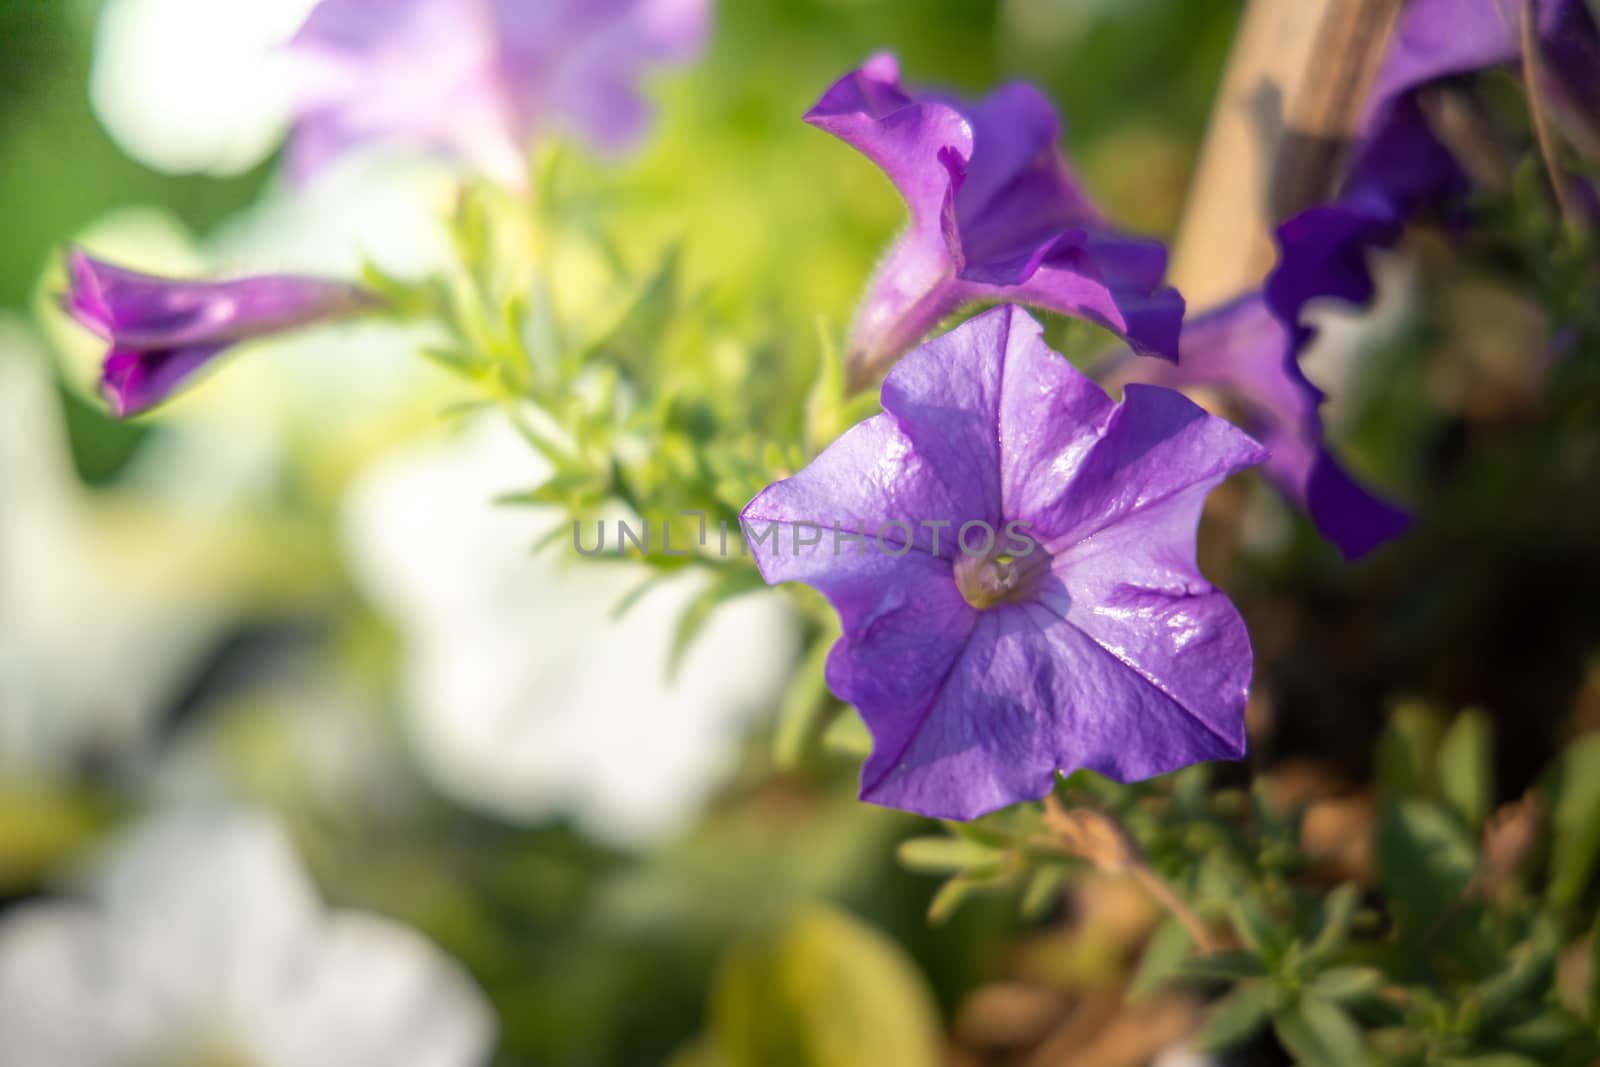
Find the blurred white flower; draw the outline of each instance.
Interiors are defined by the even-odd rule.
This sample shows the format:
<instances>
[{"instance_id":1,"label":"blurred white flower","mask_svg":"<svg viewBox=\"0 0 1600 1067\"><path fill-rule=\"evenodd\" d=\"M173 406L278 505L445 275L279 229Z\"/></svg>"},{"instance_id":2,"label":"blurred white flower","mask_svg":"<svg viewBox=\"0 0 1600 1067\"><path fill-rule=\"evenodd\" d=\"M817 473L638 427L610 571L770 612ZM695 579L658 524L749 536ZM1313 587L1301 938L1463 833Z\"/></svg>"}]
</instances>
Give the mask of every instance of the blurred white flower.
<instances>
[{"instance_id":1,"label":"blurred white flower","mask_svg":"<svg viewBox=\"0 0 1600 1067\"><path fill-rule=\"evenodd\" d=\"M19 325L0 319L0 516L0 774L50 777L87 755L120 756L139 750L158 711L168 704L228 615L233 586L207 581L224 551L214 522L153 513L124 498L92 495L82 487L71 464L58 401L36 341Z\"/></svg>"},{"instance_id":2,"label":"blurred white flower","mask_svg":"<svg viewBox=\"0 0 1600 1067\"><path fill-rule=\"evenodd\" d=\"M279 824L263 817L189 811L165 816L139 829L112 851L85 901L26 904L0 921L0 1049L7 1067L137 1067L221 1064L244 1067L476 1067L491 1051L496 1022L483 994L464 971L419 934L379 916L349 911L324 913Z\"/></svg>"},{"instance_id":3,"label":"blurred white flower","mask_svg":"<svg viewBox=\"0 0 1600 1067\"><path fill-rule=\"evenodd\" d=\"M290 122L292 66L284 48L316 0L107 0L100 16L91 86L93 106L110 134L131 156L158 170L236 174L256 165L278 146Z\"/></svg>"},{"instance_id":4,"label":"blurred white flower","mask_svg":"<svg viewBox=\"0 0 1600 1067\"><path fill-rule=\"evenodd\" d=\"M425 772L454 797L505 816L529 819L565 811L594 835L634 844L677 830L695 814L730 763L743 726L778 699L797 650L794 621L782 599L763 590L721 607L691 647L673 684L666 677L675 624L704 584L699 574L686 574L652 589L619 620L613 609L651 573L641 563L565 559L559 545L535 555L535 542L566 522L549 509L496 507L494 496L535 486L549 474L542 462L502 419L492 418L455 441L383 459L353 486L343 520L348 566L370 596L397 624L407 645L403 683L413 747Z\"/></svg>"}]
</instances>

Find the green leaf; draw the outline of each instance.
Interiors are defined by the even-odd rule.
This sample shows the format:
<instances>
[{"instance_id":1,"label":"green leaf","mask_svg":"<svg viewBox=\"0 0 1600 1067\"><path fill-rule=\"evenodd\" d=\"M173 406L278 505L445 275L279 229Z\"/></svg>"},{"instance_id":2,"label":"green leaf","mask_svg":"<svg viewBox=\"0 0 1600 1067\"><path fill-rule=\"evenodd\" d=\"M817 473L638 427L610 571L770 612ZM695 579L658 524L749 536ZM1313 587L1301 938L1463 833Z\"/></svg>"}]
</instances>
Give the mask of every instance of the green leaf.
<instances>
[{"instance_id":1,"label":"green leaf","mask_svg":"<svg viewBox=\"0 0 1600 1067\"><path fill-rule=\"evenodd\" d=\"M941 1060L938 1012L925 979L898 945L872 928L836 910L815 905L791 915L773 931L739 942L721 965L714 987L710 1011L712 1038L726 1067L935 1067Z\"/></svg>"},{"instance_id":2,"label":"green leaf","mask_svg":"<svg viewBox=\"0 0 1600 1067\"><path fill-rule=\"evenodd\" d=\"M1544 1012L1530 1019L1499 1030L1494 1039L1494 1043L1532 1055L1545 1055L1572 1048L1581 1038L1582 1030L1576 1020L1564 1011L1558 1009Z\"/></svg>"},{"instance_id":3,"label":"green leaf","mask_svg":"<svg viewBox=\"0 0 1600 1067\"><path fill-rule=\"evenodd\" d=\"M1588 735L1569 746L1561 759L1559 790L1553 814L1554 835L1550 892L1552 900L1560 907L1572 907L1580 901L1600 859L1600 733Z\"/></svg>"},{"instance_id":4,"label":"green leaf","mask_svg":"<svg viewBox=\"0 0 1600 1067\"><path fill-rule=\"evenodd\" d=\"M1473 828L1480 828L1488 817L1494 796L1492 748L1492 727L1488 716L1477 710L1469 710L1460 714L1443 737L1438 752L1438 775L1441 794L1447 803Z\"/></svg>"},{"instance_id":5,"label":"green leaf","mask_svg":"<svg viewBox=\"0 0 1600 1067\"><path fill-rule=\"evenodd\" d=\"M849 758L864 759L870 754L872 747L871 735L858 713L853 707L847 707L829 726L823 736L823 746L826 750Z\"/></svg>"},{"instance_id":6,"label":"green leaf","mask_svg":"<svg viewBox=\"0 0 1600 1067\"><path fill-rule=\"evenodd\" d=\"M1066 865L1054 863L1044 863L1037 867L1029 877L1019 909L1023 917L1031 921L1042 919L1051 912L1061 898L1068 871Z\"/></svg>"},{"instance_id":7,"label":"green leaf","mask_svg":"<svg viewBox=\"0 0 1600 1067\"><path fill-rule=\"evenodd\" d=\"M982 865L994 864L1003 859L1005 854L961 838L953 837L919 837L902 841L897 850L897 857L900 863L909 869L923 873L947 874Z\"/></svg>"},{"instance_id":8,"label":"green leaf","mask_svg":"<svg viewBox=\"0 0 1600 1067\"><path fill-rule=\"evenodd\" d=\"M1395 710L1378 747L1376 776L1382 791L1390 797L1431 795L1434 776L1434 756L1439 744L1441 728L1437 715L1425 706L1418 704L1405 704Z\"/></svg>"},{"instance_id":9,"label":"green leaf","mask_svg":"<svg viewBox=\"0 0 1600 1067\"><path fill-rule=\"evenodd\" d=\"M1555 953L1550 947L1525 941L1511 950L1508 965L1479 986L1479 1000L1482 1019L1493 1025L1503 1014L1519 1009L1527 1003L1538 1001L1548 989L1554 976L1556 961Z\"/></svg>"},{"instance_id":10,"label":"green leaf","mask_svg":"<svg viewBox=\"0 0 1600 1067\"><path fill-rule=\"evenodd\" d=\"M608 334L589 348L587 354L590 358L601 356L607 358L635 382L648 385L656 382L660 375L660 361L654 357L661 338L680 309L679 285L682 257L682 246L675 244L667 250L657 268L644 282L632 304Z\"/></svg>"},{"instance_id":11,"label":"green leaf","mask_svg":"<svg viewBox=\"0 0 1600 1067\"><path fill-rule=\"evenodd\" d=\"M1242 985L1216 1003L1210 1012L1206 1021L1191 1041L1191 1048L1202 1053L1222 1051L1238 1045L1252 1036L1266 1023L1276 1004L1279 995L1270 982L1257 981Z\"/></svg>"},{"instance_id":12,"label":"green leaf","mask_svg":"<svg viewBox=\"0 0 1600 1067\"><path fill-rule=\"evenodd\" d=\"M1315 939L1307 949L1305 959L1309 962L1314 962L1338 950L1344 944L1359 901L1360 891L1354 884L1346 883L1333 890L1324 900L1322 908L1322 919Z\"/></svg>"},{"instance_id":13,"label":"green leaf","mask_svg":"<svg viewBox=\"0 0 1600 1067\"><path fill-rule=\"evenodd\" d=\"M1472 880L1476 862L1475 849L1459 825L1436 808L1418 799L1385 804L1378 822L1376 848L1380 879L1409 935L1421 937L1446 915Z\"/></svg>"},{"instance_id":14,"label":"green leaf","mask_svg":"<svg viewBox=\"0 0 1600 1067\"><path fill-rule=\"evenodd\" d=\"M830 698L825 676L826 662L837 634L825 633L816 638L795 673L778 714L774 743L774 761L780 769L793 769L801 765L821 739L840 707Z\"/></svg>"},{"instance_id":15,"label":"green leaf","mask_svg":"<svg viewBox=\"0 0 1600 1067\"><path fill-rule=\"evenodd\" d=\"M688 650L721 605L728 600L751 591L763 585L756 569L740 567L720 571L712 582L694 598L679 620L675 629L667 666L668 678L675 679Z\"/></svg>"},{"instance_id":16,"label":"green leaf","mask_svg":"<svg viewBox=\"0 0 1600 1067\"><path fill-rule=\"evenodd\" d=\"M1192 977L1211 978L1230 980L1267 976L1270 971L1265 961L1256 953L1241 951L1223 951L1189 958L1181 962L1177 969L1179 973Z\"/></svg>"},{"instance_id":17,"label":"green leaf","mask_svg":"<svg viewBox=\"0 0 1600 1067\"><path fill-rule=\"evenodd\" d=\"M1504 1052L1494 1052L1480 1055L1453 1057L1441 1061L1443 1067L1544 1067L1540 1062L1514 1053Z\"/></svg>"},{"instance_id":18,"label":"green leaf","mask_svg":"<svg viewBox=\"0 0 1600 1067\"><path fill-rule=\"evenodd\" d=\"M1365 1042L1360 1030L1345 1011L1333 1002L1313 996L1306 996L1274 1017L1274 1028L1281 1042L1299 1064L1309 1067L1349 1067L1367 1062L1365 1055Z\"/></svg>"},{"instance_id":19,"label":"green leaf","mask_svg":"<svg viewBox=\"0 0 1600 1067\"><path fill-rule=\"evenodd\" d=\"M1236 930L1246 946L1271 963L1279 959L1285 947L1283 931L1278 927L1261 902L1253 893L1245 892L1230 901L1229 913Z\"/></svg>"},{"instance_id":20,"label":"green leaf","mask_svg":"<svg viewBox=\"0 0 1600 1067\"><path fill-rule=\"evenodd\" d=\"M1179 974L1179 968L1191 951L1192 941L1185 926L1175 918L1169 916L1155 931L1145 946L1138 966L1130 982L1127 993L1128 999L1133 1002L1142 999L1163 986Z\"/></svg>"},{"instance_id":21,"label":"green leaf","mask_svg":"<svg viewBox=\"0 0 1600 1067\"><path fill-rule=\"evenodd\" d=\"M945 882L931 899L927 911L927 921L934 926L942 925L950 919L970 897L974 896L984 887L973 880L962 875L956 875Z\"/></svg>"},{"instance_id":22,"label":"green leaf","mask_svg":"<svg viewBox=\"0 0 1600 1067\"><path fill-rule=\"evenodd\" d=\"M1587 997L1588 1016L1590 1023L1600 1026L1600 921L1597 922L1589 935L1589 985Z\"/></svg>"},{"instance_id":23,"label":"green leaf","mask_svg":"<svg viewBox=\"0 0 1600 1067\"><path fill-rule=\"evenodd\" d=\"M806 423L808 442L813 451L819 451L849 426L844 420L845 388L844 361L834 340L831 328L819 318L817 329L821 351L818 360L818 374L806 401Z\"/></svg>"},{"instance_id":24,"label":"green leaf","mask_svg":"<svg viewBox=\"0 0 1600 1067\"><path fill-rule=\"evenodd\" d=\"M1375 992L1383 986L1383 975L1378 969L1362 966L1339 966L1322 971L1307 985L1307 992L1315 996L1341 1002L1360 998Z\"/></svg>"}]
</instances>

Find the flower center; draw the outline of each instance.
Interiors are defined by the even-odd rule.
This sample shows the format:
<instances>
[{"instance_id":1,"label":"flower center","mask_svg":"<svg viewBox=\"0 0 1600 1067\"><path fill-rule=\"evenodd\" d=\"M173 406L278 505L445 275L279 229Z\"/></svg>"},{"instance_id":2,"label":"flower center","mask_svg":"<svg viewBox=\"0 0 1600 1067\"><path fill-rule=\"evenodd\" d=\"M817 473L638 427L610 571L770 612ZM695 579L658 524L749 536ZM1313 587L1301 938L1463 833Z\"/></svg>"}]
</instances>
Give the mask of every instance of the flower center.
<instances>
[{"instance_id":1,"label":"flower center","mask_svg":"<svg viewBox=\"0 0 1600 1067\"><path fill-rule=\"evenodd\" d=\"M1035 545L1030 553L1022 555L998 552L983 556L960 555L954 565L954 578L964 599L973 607L982 611L1003 603L1016 603L1032 598L1049 572L1049 556Z\"/></svg>"}]
</instances>

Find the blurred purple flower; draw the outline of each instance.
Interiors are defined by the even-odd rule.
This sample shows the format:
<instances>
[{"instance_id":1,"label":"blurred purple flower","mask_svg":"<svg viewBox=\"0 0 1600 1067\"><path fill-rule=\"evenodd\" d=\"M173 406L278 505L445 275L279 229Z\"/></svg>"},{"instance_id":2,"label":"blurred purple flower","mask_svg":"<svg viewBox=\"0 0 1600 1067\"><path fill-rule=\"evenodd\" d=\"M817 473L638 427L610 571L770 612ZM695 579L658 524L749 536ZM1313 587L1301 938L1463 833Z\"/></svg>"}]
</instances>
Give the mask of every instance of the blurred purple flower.
<instances>
[{"instance_id":1,"label":"blurred purple flower","mask_svg":"<svg viewBox=\"0 0 1600 1067\"><path fill-rule=\"evenodd\" d=\"M291 44L302 65L299 112L290 155L291 170L302 177L318 171L349 148L369 142L392 142L447 154L499 180L517 184L524 180L529 139L554 127L569 128L603 151L620 152L637 142L648 124L649 110L636 85L647 67L686 62L700 52L709 29L711 0L321 0Z\"/></svg>"},{"instance_id":2,"label":"blurred purple flower","mask_svg":"<svg viewBox=\"0 0 1600 1067\"><path fill-rule=\"evenodd\" d=\"M1331 297L1362 304L1374 295L1374 282L1366 263L1369 250L1396 242L1406 220L1421 211L1441 206L1470 189L1470 178L1433 131L1421 100L1422 92L1447 79L1520 63L1523 54L1521 18L1527 4L1536 18L1536 40L1547 90L1570 110L1600 118L1600 36L1583 0L1414 0L1405 7L1363 113L1349 171L1334 202L1304 210L1278 227L1280 260L1264 288L1269 305L1297 331L1296 344L1303 347L1311 332L1299 323L1304 307L1316 298Z\"/></svg>"},{"instance_id":3,"label":"blurred purple flower","mask_svg":"<svg viewBox=\"0 0 1600 1067\"><path fill-rule=\"evenodd\" d=\"M1117 233L1088 198L1059 149L1061 125L1053 106L1037 89L1021 83L1004 86L982 101L968 104L939 94L904 90L894 57L882 53L836 83L808 113L805 121L840 138L876 163L895 185L911 210L910 228L891 248L871 283L856 323L851 346L851 379L858 385L870 381L921 340L943 318L972 300L1009 300L1084 318L1117 332L1138 352L1175 359L1184 304L1177 291L1162 284L1167 255L1161 243Z\"/></svg>"},{"instance_id":4,"label":"blurred purple flower","mask_svg":"<svg viewBox=\"0 0 1600 1067\"><path fill-rule=\"evenodd\" d=\"M1206 494L1227 476L1266 457L1244 433L1171 390L1135 385L1120 406L1044 344L1040 324L1014 305L987 311L910 353L887 376L882 391L883 412L848 431L801 472L764 490L746 507L741 520L767 582L802 581L826 595L840 615L843 634L828 658L827 680L834 693L858 707L875 740L862 775L862 799L937 817L966 819L1049 792L1057 772L1085 767L1126 782L1205 760L1239 758L1246 748L1243 713L1252 660L1246 627L1228 599L1202 578L1195 561L1195 530ZM867 532L857 544L835 530Z\"/></svg>"},{"instance_id":5,"label":"blurred purple flower","mask_svg":"<svg viewBox=\"0 0 1600 1067\"><path fill-rule=\"evenodd\" d=\"M1311 518L1319 531L1352 561L1409 527L1407 514L1359 485L1343 468L1325 445L1320 406L1324 394L1304 376L1299 364L1299 350L1290 329L1275 315L1257 292L1188 318L1184 326L1180 362L1175 365L1144 359L1124 358L1102 379L1113 386L1140 383L1189 390L1214 390L1240 417L1246 430L1271 452L1262 469L1276 487Z\"/></svg>"},{"instance_id":6,"label":"blurred purple flower","mask_svg":"<svg viewBox=\"0 0 1600 1067\"><path fill-rule=\"evenodd\" d=\"M75 247L65 257L70 289L62 301L70 316L111 344L102 367L101 389L119 417L138 414L164 401L184 380L236 343L354 314L374 305L376 297L353 285L297 276L261 276L218 282L175 280L134 272L95 259Z\"/></svg>"}]
</instances>

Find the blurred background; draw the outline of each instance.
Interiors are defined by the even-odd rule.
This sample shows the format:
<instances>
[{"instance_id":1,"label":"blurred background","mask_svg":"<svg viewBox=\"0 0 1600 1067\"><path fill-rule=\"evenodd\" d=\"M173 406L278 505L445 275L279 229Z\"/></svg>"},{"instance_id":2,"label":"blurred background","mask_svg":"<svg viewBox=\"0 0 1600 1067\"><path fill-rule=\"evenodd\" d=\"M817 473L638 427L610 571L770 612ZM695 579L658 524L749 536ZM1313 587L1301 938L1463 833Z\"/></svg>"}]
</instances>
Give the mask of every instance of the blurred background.
<instances>
[{"instance_id":1,"label":"blurred background","mask_svg":"<svg viewBox=\"0 0 1600 1067\"><path fill-rule=\"evenodd\" d=\"M287 104L271 52L304 18L310 0L0 0L0 900L13 907L52 892L135 813L177 803L244 805L278 815L327 903L379 912L421 932L467 969L494 1003L503 1065L715 1064L699 1041L718 1012L764 1019L772 1033L843 1028L825 1064L1198 1062L1172 1050L1194 1025L1198 1001L1175 996L1124 1014L1117 991L1156 913L1138 892L1088 879L1072 902L1025 921L1005 894L974 900L940 925L926 921L934 882L897 864L896 846L926 823L854 800L856 761L828 751L781 769L773 760L775 717L801 650L798 624L779 598L745 598L725 608L670 682L664 676L676 618L695 595L692 579L672 582L619 622L609 610L638 576L568 567L530 550L556 520L491 501L537 482L542 471L511 432L449 417L459 387L416 357L407 330L352 327L256 347L152 418L115 422L92 393L97 344L53 310L66 240L149 271L352 270L366 258L401 276L423 274L447 254L436 220L450 202L448 174L420 162L350 165L310 190L289 187L276 169ZM1593 406L1546 410L1546 314L1518 291L1505 256L1470 259L1426 243L1390 268L1378 323L1312 368L1338 395L1334 424L1352 465L1421 509L1417 534L1350 568L1258 483L1229 486L1206 524L1207 572L1245 608L1258 650L1254 768L1274 768L1285 794L1330 802L1319 824L1336 846L1361 850L1375 746L1397 707L1483 708L1496 725L1497 795L1517 797L1566 739L1600 723L1600 576ZM976 92L1013 77L1038 82L1064 110L1069 151L1108 213L1129 229L1171 237L1242 5L1149 0L726 0L705 62L656 81L661 120L644 150L606 180L624 257L643 266L681 240L688 275L719 306L794 337L846 324L873 261L903 221L901 203L880 174L799 117L831 82L879 48L898 52L908 80ZM1561 372L1593 376L1593 360L1572 359Z\"/></svg>"}]
</instances>

